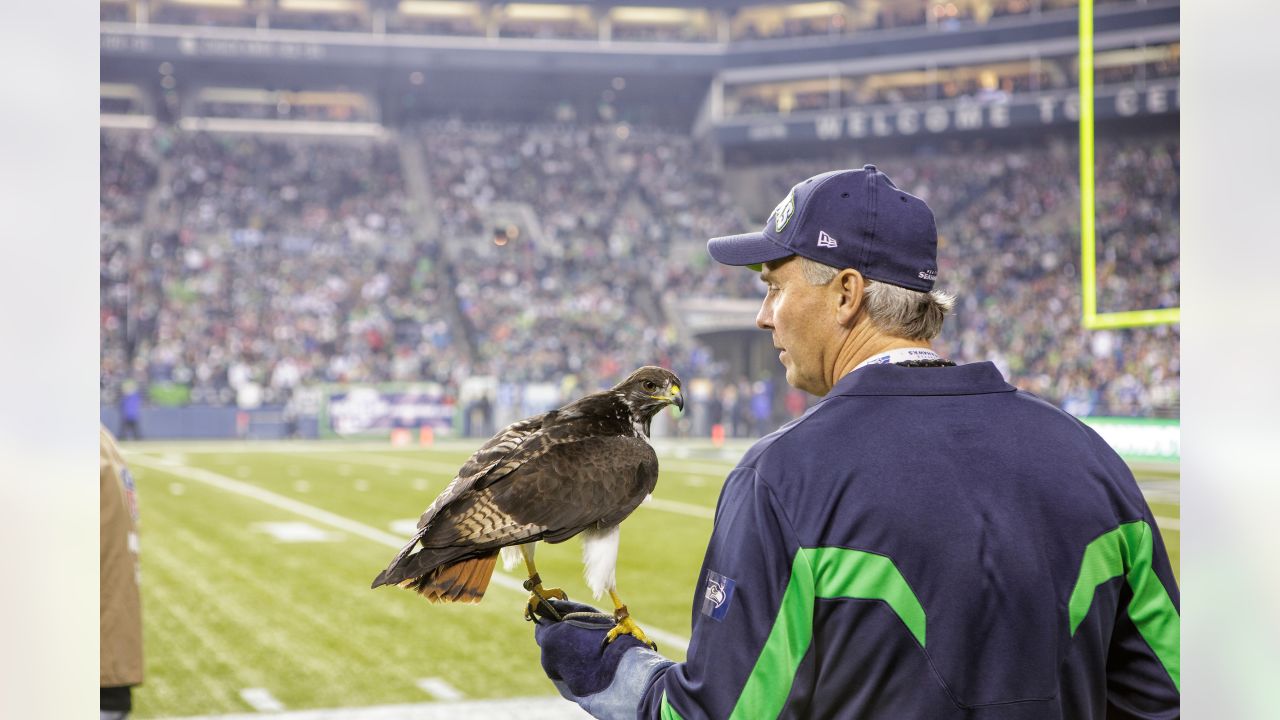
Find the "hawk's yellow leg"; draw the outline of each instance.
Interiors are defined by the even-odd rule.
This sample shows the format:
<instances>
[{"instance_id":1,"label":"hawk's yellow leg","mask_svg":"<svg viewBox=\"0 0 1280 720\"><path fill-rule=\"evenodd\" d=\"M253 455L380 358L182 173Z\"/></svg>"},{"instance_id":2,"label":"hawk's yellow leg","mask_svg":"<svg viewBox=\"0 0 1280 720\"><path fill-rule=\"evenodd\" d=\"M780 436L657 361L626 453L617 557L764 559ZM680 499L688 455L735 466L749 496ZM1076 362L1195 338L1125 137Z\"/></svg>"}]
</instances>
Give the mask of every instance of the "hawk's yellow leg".
<instances>
[{"instance_id":1,"label":"hawk's yellow leg","mask_svg":"<svg viewBox=\"0 0 1280 720\"><path fill-rule=\"evenodd\" d=\"M559 588L544 588L541 583L541 579L536 569L532 544L519 546L530 578L524 584L525 589L530 590L531 594L525 612L526 619L533 620L539 605L543 605L554 616L558 617L558 613L546 601L550 598L567 600L567 595Z\"/></svg>"},{"instance_id":2,"label":"hawk's yellow leg","mask_svg":"<svg viewBox=\"0 0 1280 720\"><path fill-rule=\"evenodd\" d=\"M656 643L650 640L637 623L631 618L627 607L621 600L615 590L610 589L610 595L615 607L614 615L616 624L606 635L605 644L610 643L623 634L629 634L656 650Z\"/></svg>"}]
</instances>

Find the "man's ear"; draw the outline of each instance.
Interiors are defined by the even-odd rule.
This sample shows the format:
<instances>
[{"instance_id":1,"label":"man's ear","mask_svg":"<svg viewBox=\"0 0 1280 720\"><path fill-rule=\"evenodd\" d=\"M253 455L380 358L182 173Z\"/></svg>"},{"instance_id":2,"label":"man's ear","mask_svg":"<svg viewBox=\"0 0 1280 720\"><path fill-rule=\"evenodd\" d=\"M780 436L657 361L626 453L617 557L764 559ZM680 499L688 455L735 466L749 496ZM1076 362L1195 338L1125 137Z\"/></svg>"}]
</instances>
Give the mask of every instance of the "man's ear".
<instances>
[{"instance_id":1,"label":"man's ear","mask_svg":"<svg viewBox=\"0 0 1280 720\"><path fill-rule=\"evenodd\" d=\"M864 297L865 281L861 273L853 269L845 269L840 271L832 281L832 287L836 294L836 317L839 324L846 327L852 327L857 316L863 305Z\"/></svg>"}]
</instances>

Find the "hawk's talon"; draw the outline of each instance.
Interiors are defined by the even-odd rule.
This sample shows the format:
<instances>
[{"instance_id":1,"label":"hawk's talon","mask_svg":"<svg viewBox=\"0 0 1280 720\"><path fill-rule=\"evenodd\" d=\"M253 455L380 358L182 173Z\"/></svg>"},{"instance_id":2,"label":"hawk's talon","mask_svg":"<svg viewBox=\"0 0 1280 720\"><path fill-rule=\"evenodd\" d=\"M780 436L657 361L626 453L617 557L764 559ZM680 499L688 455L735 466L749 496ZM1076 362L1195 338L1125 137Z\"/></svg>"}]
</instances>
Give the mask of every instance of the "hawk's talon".
<instances>
[{"instance_id":1,"label":"hawk's talon","mask_svg":"<svg viewBox=\"0 0 1280 720\"><path fill-rule=\"evenodd\" d=\"M615 625L606 635L602 643L602 647L611 643L621 635L626 634L631 635L652 649L656 651L657 647L656 643L648 638L642 629L630 616L626 606L620 606L615 612Z\"/></svg>"},{"instance_id":2,"label":"hawk's talon","mask_svg":"<svg viewBox=\"0 0 1280 720\"><path fill-rule=\"evenodd\" d=\"M561 588L543 588L539 582L525 582L526 588L531 590L531 594L525 608L525 620L536 621L539 605L546 610L544 611L557 621L564 620L562 616L549 601L549 599L568 600L567 596ZM530 579L530 581L536 580L536 576Z\"/></svg>"}]
</instances>

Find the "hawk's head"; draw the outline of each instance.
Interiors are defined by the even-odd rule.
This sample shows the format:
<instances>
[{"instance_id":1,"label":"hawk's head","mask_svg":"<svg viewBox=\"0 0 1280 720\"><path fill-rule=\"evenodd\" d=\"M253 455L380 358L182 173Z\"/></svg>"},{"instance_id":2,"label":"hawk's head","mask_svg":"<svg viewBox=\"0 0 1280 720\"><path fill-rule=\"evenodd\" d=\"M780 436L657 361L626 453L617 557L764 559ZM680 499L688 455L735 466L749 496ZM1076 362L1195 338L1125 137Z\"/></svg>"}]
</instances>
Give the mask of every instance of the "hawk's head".
<instances>
[{"instance_id":1,"label":"hawk's head","mask_svg":"<svg viewBox=\"0 0 1280 720\"><path fill-rule=\"evenodd\" d=\"M638 369L621 382L614 386L613 391L619 395L628 406L634 419L647 422L659 411L671 403L683 410L684 404L680 379L673 373L657 366L645 366Z\"/></svg>"}]
</instances>

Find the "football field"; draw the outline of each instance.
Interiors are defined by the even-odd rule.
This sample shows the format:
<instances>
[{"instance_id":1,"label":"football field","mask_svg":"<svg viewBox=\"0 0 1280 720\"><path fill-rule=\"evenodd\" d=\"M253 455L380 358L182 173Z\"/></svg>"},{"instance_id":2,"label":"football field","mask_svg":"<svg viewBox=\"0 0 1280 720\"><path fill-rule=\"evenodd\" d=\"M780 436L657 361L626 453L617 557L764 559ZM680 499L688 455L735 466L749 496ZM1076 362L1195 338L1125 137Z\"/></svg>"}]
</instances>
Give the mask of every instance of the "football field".
<instances>
[{"instance_id":1,"label":"football field","mask_svg":"<svg viewBox=\"0 0 1280 720\"><path fill-rule=\"evenodd\" d=\"M559 697L541 671L531 625L523 619L522 567L509 574L499 568L482 604L432 605L413 593L394 588L368 589L371 581L411 534L419 513L442 490L478 442L441 443L432 448L394 448L386 443L301 442L281 443L126 443L126 457L137 483L140 507L146 683L135 692L135 714L139 718L278 713L300 720L475 717L548 718L582 716ZM618 576L618 591L664 654L683 660L689 629L692 597L721 482L745 446L722 452L703 445L660 445L661 474L655 495L623 525ZM1178 564L1179 512L1176 470L1137 467L1137 471L1165 537L1176 570ZM546 585L563 587L571 598L591 601L582 579L581 544L576 538L560 545L540 545L537 564Z\"/></svg>"}]
</instances>

